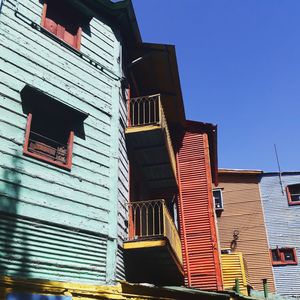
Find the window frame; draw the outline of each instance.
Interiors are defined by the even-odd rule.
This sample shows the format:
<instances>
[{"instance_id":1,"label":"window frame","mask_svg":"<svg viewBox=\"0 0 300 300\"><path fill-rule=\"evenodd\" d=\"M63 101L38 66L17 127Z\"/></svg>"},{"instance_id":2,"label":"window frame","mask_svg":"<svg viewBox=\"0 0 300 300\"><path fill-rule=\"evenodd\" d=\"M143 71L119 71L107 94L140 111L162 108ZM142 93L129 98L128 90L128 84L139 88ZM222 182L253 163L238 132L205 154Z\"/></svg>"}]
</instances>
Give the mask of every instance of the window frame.
<instances>
[{"instance_id":1,"label":"window frame","mask_svg":"<svg viewBox=\"0 0 300 300\"><path fill-rule=\"evenodd\" d=\"M213 193L215 191L219 191L221 196L221 201L222 207L220 208L218 208L216 207L215 198L213 194L214 204L215 211L224 211L224 202L222 192L223 189L221 188L214 188L212 192Z\"/></svg>"},{"instance_id":2,"label":"window frame","mask_svg":"<svg viewBox=\"0 0 300 300\"><path fill-rule=\"evenodd\" d=\"M274 266L281 266L292 265L296 265L298 264L298 260L296 254L296 248L285 247L281 247L283 248L270 249L270 254L273 267ZM291 261L285 260L284 253L284 252L288 250L290 250L293 252L294 260L295 261ZM280 261L274 261L273 258L272 251L278 251L279 253Z\"/></svg>"},{"instance_id":3,"label":"window frame","mask_svg":"<svg viewBox=\"0 0 300 300\"><path fill-rule=\"evenodd\" d=\"M31 129L32 120L33 114L29 112L27 119L27 121L25 131L25 139L23 147L23 154L27 156L32 157L41 161L47 162L48 163L59 167L70 171L72 166L73 142L74 144L74 131L70 130L70 132L67 145L67 153L66 164L62 163L63 162L56 161L39 154L30 152L28 149L29 144L29 140Z\"/></svg>"},{"instance_id":4,"label":"window frame","mask_svg":"<svg viewBox=\"0 0 300 300\"><path fill-rule=\"evenodd\" d=\"M81 46L82 28L81 26L78 26L78 30L76 36L76 46L73 46L64 40L59 34L55 34L49 31L45 26L46 18L47 16L48 0L44 0L41 19L41 26L48 32L52 34L58 38L69 46L77 50L78 51L80 51ZM60 24L56 24L59 26L63 28L64 27Z\"/></svg>"},{"instance_id":5,"label":"window frame","mask_svg":"<svg viewBox=\"0 0 300 300\"><path fill-rule=\"evenodd\" d=\"M292 201L292 195L289 189L292 186L299 185L300 187L300 183L294 183L296 184L291 184L286 186L286 192L288 203L289 206L300 205L300 200L298 201Z\"/></svg>"}]
</instances>

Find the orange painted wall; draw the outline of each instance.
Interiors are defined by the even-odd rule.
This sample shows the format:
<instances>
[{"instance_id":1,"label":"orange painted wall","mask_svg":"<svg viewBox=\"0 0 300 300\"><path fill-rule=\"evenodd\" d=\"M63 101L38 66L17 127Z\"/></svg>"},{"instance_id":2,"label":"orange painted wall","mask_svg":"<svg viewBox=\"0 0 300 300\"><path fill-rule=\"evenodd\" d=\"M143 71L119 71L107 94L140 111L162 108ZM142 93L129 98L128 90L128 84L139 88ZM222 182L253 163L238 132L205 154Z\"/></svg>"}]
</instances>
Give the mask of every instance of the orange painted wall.
<instances>
[{"instance_id":1,"label":"orange painted wall","mask_svg":"<svg viewBox=\"0 0 300 300\"><path fill-rule=\"evenodd\" d=\"M220 174L219 175L219 184L218 188L223 188L222 192L224 205L224 210L220 218L217 218L218 222L219 236L222 248L230 248L231 241L233 240L233 230L239 230L239 237L237 241L235 251L242 252L246 261L249 277L250 284L257 290L263 290L262 279L267 277L268 281L269 292L275 292L274 281L267 240L262 207L258 182L259 182L259 175L235 174Z\"/></svg>"}]
</instances>

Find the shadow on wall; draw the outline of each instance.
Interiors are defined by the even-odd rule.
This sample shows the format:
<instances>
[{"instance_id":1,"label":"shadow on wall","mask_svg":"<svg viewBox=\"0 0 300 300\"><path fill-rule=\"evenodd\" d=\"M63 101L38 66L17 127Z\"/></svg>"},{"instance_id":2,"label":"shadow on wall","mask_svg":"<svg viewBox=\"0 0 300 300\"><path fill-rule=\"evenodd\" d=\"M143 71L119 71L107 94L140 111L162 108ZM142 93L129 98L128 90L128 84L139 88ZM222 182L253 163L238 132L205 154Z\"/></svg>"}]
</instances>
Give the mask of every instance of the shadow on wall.
<instances>
[{"instance_id":1,"label":"shadow on wall","mask_svg":"<svg viewBox=\"0 0 300 300\"><path fill-rule=\"evenodd\" d=\"M64 296L46 295L36 294L18 293L11 293L7 295L7 300L72 300L72 297L70 296Z\"/></svg>"},{"instance_id":2,"label":"shadow on wall","mask_svg":"<svg viewBox=\"0 0 300 300\"><path fill-rule=\"evenodd\" d=\"M21 219L17 217L17 206L20 199L21 183L21 177L18 171L22 166L22 161L20 157L23 154L18 151L15 151L14 155L11 156L11 162L1 167L0 172L0 238L0 276L8 276L18 278L26 278L29 274L29 266L28 239L26 234L26 230L22 224ZM1 295L1 285L0 287L0 299L5 299L4 295Z\"/></svg>"}]
</instances>

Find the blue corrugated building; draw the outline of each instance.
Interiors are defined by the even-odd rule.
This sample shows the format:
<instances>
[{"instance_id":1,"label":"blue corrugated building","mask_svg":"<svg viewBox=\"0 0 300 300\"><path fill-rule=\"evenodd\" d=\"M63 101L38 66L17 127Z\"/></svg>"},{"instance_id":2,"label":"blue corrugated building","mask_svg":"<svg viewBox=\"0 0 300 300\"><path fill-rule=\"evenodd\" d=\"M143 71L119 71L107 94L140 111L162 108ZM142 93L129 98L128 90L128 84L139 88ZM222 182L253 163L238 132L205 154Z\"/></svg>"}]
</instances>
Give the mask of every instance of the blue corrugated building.
<instances>
[{"instance_id":1,"label":"blue corrugated building","mask_svg":"<svg viewBox=\"0 0 300 300\"><path fill-rule=\"evenodd\" d=\"M290 296L300 296L300 266L298 262L300 255L300 232L299 228L300 216L300 172L285 172L281 173L263 173L260 184L262 202L263 206L269 246L275 280L276 292L281 295Z\"/></svg>"}]
</instances>

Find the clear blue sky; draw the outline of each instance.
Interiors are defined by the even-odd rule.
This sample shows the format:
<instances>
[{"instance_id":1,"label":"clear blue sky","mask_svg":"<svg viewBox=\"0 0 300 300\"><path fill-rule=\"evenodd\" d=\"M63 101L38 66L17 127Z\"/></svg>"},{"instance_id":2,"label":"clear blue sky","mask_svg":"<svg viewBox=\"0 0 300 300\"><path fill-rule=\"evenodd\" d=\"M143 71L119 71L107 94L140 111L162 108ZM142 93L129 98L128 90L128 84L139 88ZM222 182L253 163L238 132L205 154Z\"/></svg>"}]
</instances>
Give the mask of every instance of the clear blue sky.
<instances>
[{"instance_id":1,"label":"clear blue sky","mask_svg":"<svg viewBox=\"0 0 300 300\"><path fill-rule=\"evenodd\" d=\"M266 171L276 171L277 167L273 144L277 145L282 170L300 170L300 0L153 0L133 0L134 5L143 41L172 44L176 45L177 57L187 118L207 122L219 124L218 146L219 166L227 168L254 168Z\"/></svg>"}]
</instances>

